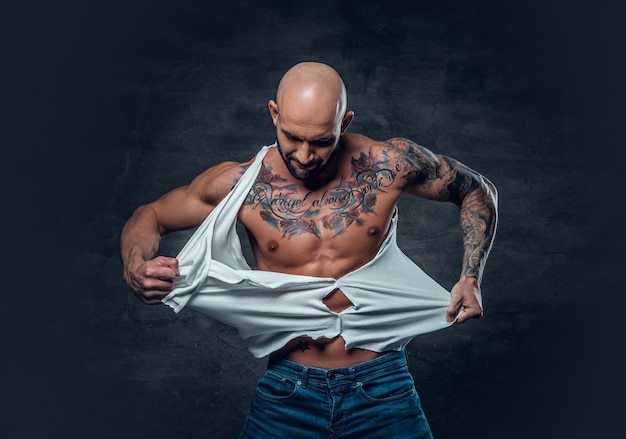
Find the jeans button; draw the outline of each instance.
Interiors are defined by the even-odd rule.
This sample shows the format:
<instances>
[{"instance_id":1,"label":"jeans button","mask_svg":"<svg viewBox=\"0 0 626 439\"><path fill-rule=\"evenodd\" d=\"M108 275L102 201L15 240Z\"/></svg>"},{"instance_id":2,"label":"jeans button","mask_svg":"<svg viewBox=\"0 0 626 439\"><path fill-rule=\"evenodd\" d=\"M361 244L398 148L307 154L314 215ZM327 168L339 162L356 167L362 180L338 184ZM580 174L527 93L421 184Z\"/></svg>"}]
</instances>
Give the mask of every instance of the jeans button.
<instances>
[{"instance_id":1,"label":"jeans button","mask_svg":"<svg viewBox=\"0 0 626 439\"><path fill-rule=\"evenodd\" d=\"M327 375L330 380L333 380L335 378L335 374L333 372L329 372L328 375Z\"/></svg>"}]
</instances>

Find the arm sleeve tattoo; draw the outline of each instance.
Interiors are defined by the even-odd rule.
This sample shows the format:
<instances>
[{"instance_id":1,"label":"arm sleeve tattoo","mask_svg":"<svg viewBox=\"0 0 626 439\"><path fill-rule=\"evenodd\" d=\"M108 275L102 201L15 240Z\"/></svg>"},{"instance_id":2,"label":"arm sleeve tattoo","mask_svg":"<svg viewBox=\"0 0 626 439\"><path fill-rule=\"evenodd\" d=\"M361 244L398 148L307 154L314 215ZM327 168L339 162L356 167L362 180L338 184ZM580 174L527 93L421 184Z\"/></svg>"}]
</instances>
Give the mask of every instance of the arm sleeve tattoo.
<instances>
[{"instance_id":1,"label":"arm sleeve tattoo","mask_svg":"<svg viewBox=\"0 0 626 439\"><path fill-rule=\"evenodd\" d=\"M447 184L445 190L448 194L447 199L460 207L460 222L463 234L464 253L462 275L475 278L480 281L483 269L494 238L497 224L497 192L494 185L485 178L471 169L455 160L445 156L441 156L446 163L449 170Z\"/></svg>"},{"instance_id":2,"label":"arm sleeve tattoo","mask_svg":"<svg viewBox=\"0 0 626 439\"><path fill-rule=\"evenodd\" d=\"M442 201L449 201L460 207L460 222L463 234L464 253L462 275L475 278L479 281L495 234L497 223L497 192L494 185L475 171L452 158L435 154L431 151L406 139L393 139L389 148L389 154L395 152L397 159L401 164L400 168L404 170L404 175L411 186L421 188L417 193L431 199Z\"/></svg>"}]
</instances>

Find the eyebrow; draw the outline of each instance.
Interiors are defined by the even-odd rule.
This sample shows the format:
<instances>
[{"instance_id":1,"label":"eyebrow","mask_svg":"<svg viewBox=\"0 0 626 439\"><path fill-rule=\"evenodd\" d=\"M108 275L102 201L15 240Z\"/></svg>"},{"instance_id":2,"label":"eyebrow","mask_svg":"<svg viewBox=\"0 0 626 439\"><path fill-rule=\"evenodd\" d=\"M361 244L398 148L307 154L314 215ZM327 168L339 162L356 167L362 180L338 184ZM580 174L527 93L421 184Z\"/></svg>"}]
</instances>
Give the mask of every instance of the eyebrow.
<instances>
[{"instance_id":1,"label":"eyebrow","mask_svg":"<svg viewBox=\"0 0 626 439\"><path fill-rule=\"evenodd\" d=\"M321 142L332 141L335 137L332 135L324 137L318 137L311 139L306 139L312 142ZM283 133L284 134L288 137L298 140L306 140L301 138L301 137L283 129L281 129Z\"/></svg>"}]
</instances>

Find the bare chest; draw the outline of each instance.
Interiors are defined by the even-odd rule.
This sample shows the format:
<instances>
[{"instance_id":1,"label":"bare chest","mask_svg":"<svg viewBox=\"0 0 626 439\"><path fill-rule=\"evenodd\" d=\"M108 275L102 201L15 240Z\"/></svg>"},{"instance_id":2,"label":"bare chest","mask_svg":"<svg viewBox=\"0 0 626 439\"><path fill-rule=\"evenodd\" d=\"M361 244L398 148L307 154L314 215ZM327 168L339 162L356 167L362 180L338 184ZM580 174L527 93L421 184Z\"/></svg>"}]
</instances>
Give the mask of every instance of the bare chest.
<instances>
[{"instance_id":1,"label":"bare chest","mask_svg":"<svg viewBox=\"0 0 626 439\"><path fill-rule=\"evenodd\" d=\"M280 234L281 238L289 239L297 236L308 235L319 238L326 237L334 238L343 235L356 228L367 226L375 227L384 226L399 195L398 190L394 188L395 172L390 169L369 169L364 172L346 172L324 187L314 191L308 190L293 180L280 175L263 165L243 205L243 213L244 223L249 230L257 230L262 225Z\"/></svg>"},{"instance_id":2,"label":"bare chest","mask_svg":"<svg viewBox=\"0 0 626 439\"><path fill-rule=\"evenodd\" d=\"M334 277L348 272L372 259L377 252L386 234L395 205L401 193L399 185L399 170L383 156L359 151L344 159L334 178L318 189L312 191L300 181L294 178L284 166L277 154L264 160L239 213L239 219L247 229L259 268L276 271Z\"/></svg>"}]
</instances>

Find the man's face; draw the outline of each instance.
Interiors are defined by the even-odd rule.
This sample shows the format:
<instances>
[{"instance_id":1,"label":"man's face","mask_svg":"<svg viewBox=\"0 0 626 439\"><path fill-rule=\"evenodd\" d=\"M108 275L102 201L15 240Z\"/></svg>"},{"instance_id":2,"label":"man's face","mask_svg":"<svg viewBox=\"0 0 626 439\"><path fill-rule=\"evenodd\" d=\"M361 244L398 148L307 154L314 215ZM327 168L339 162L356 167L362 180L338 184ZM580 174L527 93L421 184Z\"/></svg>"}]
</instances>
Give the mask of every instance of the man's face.
<instances>
[{"instance_id":1,"label":"man's face","mask_svg":"<svg viewBox=\"0 0 626 439\"><path fill-rule=\"evenodd\" d=\"M279 114L277 108L272 111L272 103L270 107L276 128L277 144L282 158L287 168L293 177L313 186L322 183L320 179L323 173L333 163L334 153L338 148L341 134L347 126L347 118L339 119L334 111L328 111L326 115L307 111L284 111Z\"/></svg>"},{"instance_id":2,"label":"man's face","mask_svg":"<svg viewBox=\"0 0 626 439\"><path fill-rule=\"evenodd\" d=\"M277 130L277 142L279 151L286 166L292 176L306 183L313 183L319 180L321 174L328 166L333 156L333 152L338 148L339 135L332 134L323 136L316 136L311 139L290 131Z\"/></svg>"}]
</instances>

